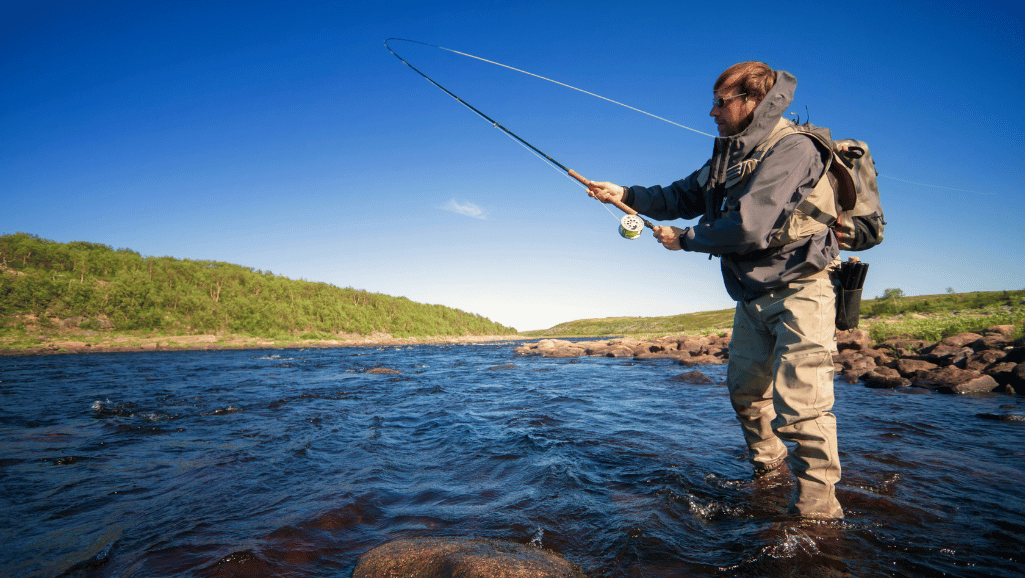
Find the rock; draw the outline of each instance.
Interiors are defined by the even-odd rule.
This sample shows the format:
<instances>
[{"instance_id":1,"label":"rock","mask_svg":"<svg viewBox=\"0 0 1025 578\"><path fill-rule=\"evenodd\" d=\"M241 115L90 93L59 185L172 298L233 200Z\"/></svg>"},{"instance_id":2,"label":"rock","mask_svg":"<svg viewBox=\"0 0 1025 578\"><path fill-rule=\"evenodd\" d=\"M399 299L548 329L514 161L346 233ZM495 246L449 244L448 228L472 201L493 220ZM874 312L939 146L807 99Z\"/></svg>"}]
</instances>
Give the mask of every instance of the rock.
<instances>
[{"instance_id":1,"label":"rock","mask_svg":"<svg viewBox=\"0 0 1025 578\"><path fill-rule=\"evenodd\" d=\"M690 372L681 374L671 378L674 381L695 384L710 384L714 382L700 371L695 370Z\"/></svg>"},{"instance_id":2,"label":"rock","mask_svg":"<svg viewBox=\"0 0 1025 578\"><path fill-rule=\"evenodd\" d=\"M866 386L871 388L892 389L911 386L911 381L903 377L894 369L883 367L878 367L861 376Z\"/></svg>"},{"instance_id":3,"label":"rock","mask_svg":"<svg viewBox=\"0 0 1025 578\"><path fill-rule=\"evenodd\" d=\"M564 347L560 349L551 349L541 355L547 358L578 358L584 355L583 347Z\"/></svg>"},{"instance_id":4,"label":"rock","mask_svg":"<svg viewBox=\"0 0 1025 578\"><path fill-rule=\"evenodd\" d=\"M702 347L707 346L709 342L707 338L703 336L686 336L676 342L678 350L687 352L691 354L700 354Z\"/></svg>"},{"instance_id":5,"label":"rock","mask_svg":"<svg viewBox=\"0 0 1025 578\"><path fill-rule=\"evenodd\" d=\"M1000 386L992 376L969 370L949 366L940 369L918 375L913 382L913 385L946 393L969 393L990 392Z\"/></svg>"},{"instance_id":6,"label":"rock","mask_svg":"<svg viewBox=\"0 0 1025 578\"><path fill-rule=\"evenodd\" d=\"M1014 374L1017 364L1001 360L994 363L982 370L981 372L994 377L1000 385L1012 385L1016 378Z\"/></svg>"},{"instance_id":7,"label":"rock","mask_svg":"<svg viewBox=\"0 0 1025 578\"><path fill-rule=\"evenodd\" d=\"M872 357L860 353L860 350L848 349L833 357L834 362L840 366L837 371L846 375L857 377L869 372L876 367L876 363Z\"/></svg>"},{"instance_id":8,"label":"rock","mask_svg":"<svg viewBox=\"0 0 1025 578\"><path fill-rule=\"evenodd\" d=\"M1001 414L981 413L976 415L978 417L990 420L1012 422L1025 422L1025 415L1011 414Z\"/></svg>"},{"instance_id":9,"label":"rock","mask_svg":"<svg viewBox=\"0 0 1025 578\"><path fill-rule=\"evenodd\" d=\"M894 362L895 359L888 350L871 348L861 352L872 358L877 366L884 366Z\"/></svg>"},{"instance_id":10,"label":"rock","mask_svg":"<svg viewBox=\"0 0 1025 578\"><path fill-rule=\"evenodd\" d=\"M400 374L400 371L394 369L382 367L374 367L366 372L370 374L381 375L396 374Z\"/></svg>"},{"instance_id":11,"label":"rock","mask_svg":"<svg viewBox=\"0 0 1025 578\"><path fill-rule=\"evenodd\" d=\"M723 358L710 355L697 355L684 359L678 359L677 363L684 366L709 365L719 365L725 362Z\"/></svg>"},{"instance_id":12,"label":"rock","mask_svg":"<svg viewBox=\"0 0 1025 578\"><path fill-rule=\"evenodd\" d=\"M891 337L884 341L881 345L895 351L903 349L903 350L916 351L929 345L929 343L923 340L914 339L903 337Z\"/></svg>"},{"instance_id":13,"label":"rock","mask_svg":"<svg viewBox=\"0 0 1025 578\"><path fill-rule=\"evenodd\" d=\"M516 365L511 362L501 365L488 367L486 371L491 371L508 370L515 369Z\"/></svg>"},{"instance_id":14,"label":"rock","mask_svg":"<svg viewBox=\"0 0 1025 578\"><path fill-rule=\"evenodd\" d=\"M553 357L557 358L566 357L576 357L585 355L585 349L578 344L567 340L549 339L544 339L534 344L526 344L516 348L514 351L520 354L529 355L540 355L544 357Z\"/></svg>"},{"instance_id":15,"label":"rock","mask_svg":"<svg viewBox=\"0 0 1025 578\"><path fill-rule=\"evenodd\" d=\"M605 357L615 358L619 358L632 357L635 355L633 349L624 345L620 345L614 346L605 354Z\"/></svg>"},{"instance_id":16,"label":"rock","mask_svg":"<svg viewBox=\"0 0 1025 578\"><path fill-rule=\"evenodd\" d=\"M948 337L940 341L940 344L957 348L961 348L967 346L972 343L980 340L984 337L980 334L970 333L963 333Z\"/></svg>"},{"instance_id":17,"label":"rock","mask_svg":"<svg viewBox=\"0 0 1025 578\"><path fill-rule=\"evenodd\" d=\"M678 350L678 341L671 339L664 338L656 340L656 344L662 351L669 352Z\"/></svg>"},{"instance_id":18,"label":"rock","mask_svg":"<svg viewBox=\"0 0 1025 578\"><path fill-rule=\"evenodd\" d=\"M993 334L985 335L980 339L968 345L976 351L991 350L1002 349L1010 344L1010 340L1001 334Z\"/></svg>"},{"instance_id":19,"label":"rock","mask_svg":"<svg viewBox=\"0 0 1025 578\"><path fill-rule=\"evenodd\" d=\"M928 372L936 369L939 367L932 363L926 361L913 359L897 359L895 370L903 377L913 377L920 371Z\"/></svg>"},{"instance_id":20,"label":"rock","mask_svg":"<svg viewBox=\"0 0 1025 578\"><path fill-rule=\"evenodd\" d=\"M998 325L987 328L981 332L983 336L996 335L1002 335L1006 340L1010 340L1015 330L1015 325Z\"/></svg>"},{"instance_id":21,"label":"rock","mask_svg":"<svg viewBox=\"0 0 1025 578\"><path fill-rule=\"evenodd\" d=\"M836 331L837 347L839 351L852 350L864 351L871 347L871 339L869 333L861 329L854 329L847 331Z\"/></svg>"},{"instance_id":22,"label":"rock","mask_svg":"<svg viewBox=\"0 0 1025 578\"><path fill-rule=\"evenodd\" d=\"M969 370L982 371L987 367L1006 356L1004 351L993 349L985 349L970 356L967 360L964 368Z\"/></svg>"},{"instance_id":23,"label":"rock","mask_svg":"<svg viewBox=\"0 0 1025 578\"><path fill-rule=\"evenodd\" d=\"M662 359L675 358L670 353L662 351L658 352L645 353L635 354L634 359L638 361L642 361Z\"/></svg>"},{"instance_id":24,"label":"rock","mask_svg":"<svg viewBox=\"0 0 1025 578\"><path fill-rule=\"evenodd\" d=\"M943 366L952 364L959 359L966 359L966 357L975 351L970 348L950 345L946 345L942 343L937 344L922 351L918 358Z\"/></svg>"},{"instance_id":25,"label":"rock","mask_svg":"<svg viewBox=\"0 0 1025 578\"><path fill-rule=\"evenodd\" d=\"M423 538L397 540L378 547L361 556L351 578L583 578L582 572L571 563L557 555L538 548L511 542L454 538Z\"/></svg>"}]
</instances>

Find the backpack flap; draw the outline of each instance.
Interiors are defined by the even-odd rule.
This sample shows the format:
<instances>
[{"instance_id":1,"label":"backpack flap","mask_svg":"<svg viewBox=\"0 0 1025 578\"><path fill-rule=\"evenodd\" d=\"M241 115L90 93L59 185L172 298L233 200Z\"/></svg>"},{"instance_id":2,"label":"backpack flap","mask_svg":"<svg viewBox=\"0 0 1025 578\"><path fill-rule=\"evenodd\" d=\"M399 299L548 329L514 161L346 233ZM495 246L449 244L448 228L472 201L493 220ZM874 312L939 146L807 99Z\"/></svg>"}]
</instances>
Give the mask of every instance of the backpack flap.
<instances>
[{"instance_id":1,"label":"backpack flap","mask_svg":"<svg viewBox=\"0 0 1025 578\"><path fill-rule=\"evenodd\" d=\"M834 227L841 249L853 251L866 250L880 243L883 239L884 220L876 178L877 172L866 142L844 139L834 141L836 158L840 160L853 185L855 201L850 207L842 204L843 211ZM838 193L843 194L843 186L838 186Z\"/></svg>"}]
</instances>

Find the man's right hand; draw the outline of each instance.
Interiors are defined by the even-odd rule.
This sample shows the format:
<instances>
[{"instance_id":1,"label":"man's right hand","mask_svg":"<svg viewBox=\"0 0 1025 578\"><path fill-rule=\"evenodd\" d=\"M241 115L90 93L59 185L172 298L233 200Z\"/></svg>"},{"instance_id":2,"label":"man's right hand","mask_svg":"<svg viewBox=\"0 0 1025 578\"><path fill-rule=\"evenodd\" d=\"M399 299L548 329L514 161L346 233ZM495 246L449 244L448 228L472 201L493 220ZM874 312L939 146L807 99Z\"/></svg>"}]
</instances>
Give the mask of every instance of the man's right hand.
<instances>
[{"instance_id":1,"label":"man's right hand","mask_svg":"<svg viewBox=\"0 0 1025 578\"><path fill-rule=\"evenodd\" d=\"M617 202L622 203L625 201L626 191L624 187L610 182L599 182L591 181L588 186L588 195L604 203L613 203Z\"/></svg>"}]
</instances>

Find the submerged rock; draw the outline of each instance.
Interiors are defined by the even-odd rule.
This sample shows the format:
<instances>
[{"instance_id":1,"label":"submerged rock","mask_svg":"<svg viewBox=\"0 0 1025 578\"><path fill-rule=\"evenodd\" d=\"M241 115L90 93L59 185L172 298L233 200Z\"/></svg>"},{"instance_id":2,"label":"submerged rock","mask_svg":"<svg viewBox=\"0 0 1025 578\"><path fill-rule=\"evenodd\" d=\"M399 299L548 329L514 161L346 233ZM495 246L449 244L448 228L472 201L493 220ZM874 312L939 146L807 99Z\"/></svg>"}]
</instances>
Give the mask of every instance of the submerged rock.
<instances>
[{"instance_id":1,"label":"submerged rock","mask_svg":"<svg viewBox=\"0 0 1025 578\"><path fill-rule=\"evenodd\" d=\"M558 555L538 548L512 542L478 539L456 538L422 538L397 540L377 547L361 557L352 575L355 578L583 578L583 574L570 562Z\"/></svg>"}]
</instances>

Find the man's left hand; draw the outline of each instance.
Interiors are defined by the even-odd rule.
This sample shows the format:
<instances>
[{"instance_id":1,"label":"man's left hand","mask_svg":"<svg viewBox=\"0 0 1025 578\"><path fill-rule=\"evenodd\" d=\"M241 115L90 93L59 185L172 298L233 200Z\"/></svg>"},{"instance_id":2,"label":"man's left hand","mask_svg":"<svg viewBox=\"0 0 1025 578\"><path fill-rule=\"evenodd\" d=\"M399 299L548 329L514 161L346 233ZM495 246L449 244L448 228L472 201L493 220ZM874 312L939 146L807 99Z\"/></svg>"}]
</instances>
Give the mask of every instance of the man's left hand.
<instances>
[{"instance_id":1,"label":"man's left hand","mask_svg":"<svg viewBox=\"0 0 1025 578\"><path fill-rule=\"evenodd\" d=\"M683 250L680 241L680 237L683 233L684 229L668 226L659 226L654 228L653 234L656 239L663 244L663 246L670 250Z\"/></svg>"}]
</instances>

